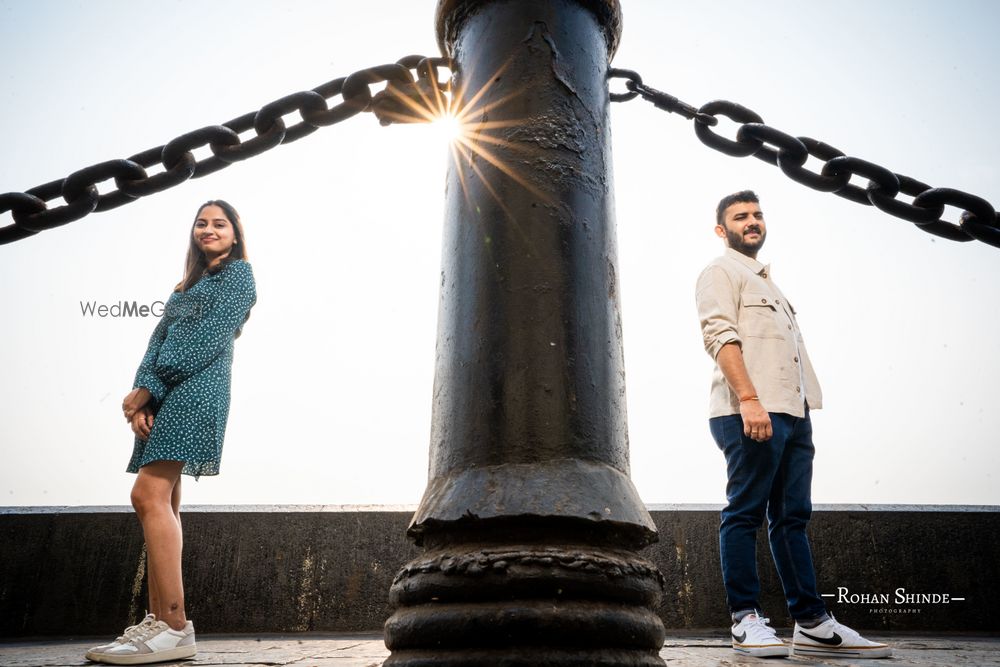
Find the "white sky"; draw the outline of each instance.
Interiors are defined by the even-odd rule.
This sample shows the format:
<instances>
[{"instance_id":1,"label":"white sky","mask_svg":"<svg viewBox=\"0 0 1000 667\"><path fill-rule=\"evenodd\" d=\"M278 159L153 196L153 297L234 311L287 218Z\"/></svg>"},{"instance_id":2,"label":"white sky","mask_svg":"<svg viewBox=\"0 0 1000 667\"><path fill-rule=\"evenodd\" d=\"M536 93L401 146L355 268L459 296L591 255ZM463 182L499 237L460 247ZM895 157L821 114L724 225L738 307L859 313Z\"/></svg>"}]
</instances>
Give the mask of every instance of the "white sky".
<instances>
[{"instance_id":1,"label":"white sky","mask_svg":"<svg viewBox=\"0 0 1000 667\"><path fill-rule=\"evenodd\" d=\"M164 300L180 276L189 224L199 203L210 198L229 199L243 215L260 298L236 350L232 407L221 476L185 484L185 503L418 503L426 479L447 145L429 126L381 126L365 114L210 176L0 249L0 505L126 504L133 476L123 473L133 442L119 411L155 320L82 317L79 303ZM726 193L749 187L759 191L770 234L762 257L796 307L827 406L814 414L816 449L815 502L999 504L1000 413L993 398L1000 369L998 248L939 240L883 213L798 185L758 159L724 157L699 143L689 123L638 100L611 108L633 480L647 503L724 501L724 462L708 432L706 417L711 360L703 352L693 300L694 278L722 246L712 233L713 205ZM204 125L221 123L291 92L413 53L435 55L434 1L0 1L0 191L22 191L99 161L131 155ZM1000 6L992 2L843 1L837 3L623 0L624 31L615 66L639 70L647 83L696 104L720 97L740 102L790 134L811 136L936 186L962 188L1000 205L997 46Z\"/></svg>"}]
</instances>

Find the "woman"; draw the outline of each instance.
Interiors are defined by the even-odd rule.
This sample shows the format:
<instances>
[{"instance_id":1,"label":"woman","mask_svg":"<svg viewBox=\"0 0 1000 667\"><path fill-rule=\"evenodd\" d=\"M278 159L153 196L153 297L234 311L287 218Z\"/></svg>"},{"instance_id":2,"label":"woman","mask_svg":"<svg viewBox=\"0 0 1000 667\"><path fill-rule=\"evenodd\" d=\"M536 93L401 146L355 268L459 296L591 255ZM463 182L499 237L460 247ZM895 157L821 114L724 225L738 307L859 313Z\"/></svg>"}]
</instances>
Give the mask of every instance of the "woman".
<instances>
[{"instance_id":1,"label":"woman","mask_svg":"<svg viewBox=\"0 0 1000 667\"><path fill-rule=\"evenodd\" d=\"M133 454L127 470L137 474L130 498L141 523L145 539L150 612L142 622L125 630L114 642L91 649L85 656L90 660L112 664L142 664L193 657L196 652L194 627L185 614L181 567L182 535L179 511L182 473L195 477L218 474L229 404L233 343L257 298L239 216L229 203L213 199L200 207L192 228L184 276L165 305L163 317L155 329L135 378L134 389L123 399L122 410L136 437Z\"/></svg>"}]
</instances>

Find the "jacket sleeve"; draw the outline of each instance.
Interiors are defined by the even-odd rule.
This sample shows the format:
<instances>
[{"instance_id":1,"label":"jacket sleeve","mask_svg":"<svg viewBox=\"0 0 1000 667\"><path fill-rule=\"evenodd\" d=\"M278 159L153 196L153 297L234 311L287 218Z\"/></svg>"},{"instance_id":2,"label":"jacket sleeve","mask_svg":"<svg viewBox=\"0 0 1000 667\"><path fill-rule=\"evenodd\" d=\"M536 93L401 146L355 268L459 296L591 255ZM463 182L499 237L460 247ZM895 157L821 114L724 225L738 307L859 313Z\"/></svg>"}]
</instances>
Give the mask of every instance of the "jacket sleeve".
<instances>
[{"instance_id":1,"label":"jacket sleeve","mask_svg":"<svg viewBox=\"0 0 1000 667\"><path fill-rule=\"evenodd\" d=\"M167 392L168 388L155 372L155 362L167 333L167 326L165 318L161 317L151 336L144 356L137 371L132 389L143 387L147 389L152 396L151 402L154 409L162 402Z\"/></svg>"},{"instance_id":2,"label":"jacket sleeve","mask_svg":"<svg viewBox=\"0 0 1000 667\"><path fill-rule=\"evenodd\" d=\"M696 289L696 300L705 349L714 360L724 345L732 343L742 346L742 339L739 332L738 325L740 292L730 276L723 268L717 265L710 265L699 276Z\"/></svg>"},{"instance_id":3,"label":"jacket sleeve","mask_svg":"<svg viewBox=\"0 0 1000 667\"><path fill-rule=\"evenodd\" d=\"M225 351L244 322L256 299L255 285L251 267L247 262L240 260L223 269L214 297L208 301L204 311L197 316L179 321L170 326L155 362L155 373L167 386L175 386L208 367L217 357Z\"/></svg>"}]
</instances>

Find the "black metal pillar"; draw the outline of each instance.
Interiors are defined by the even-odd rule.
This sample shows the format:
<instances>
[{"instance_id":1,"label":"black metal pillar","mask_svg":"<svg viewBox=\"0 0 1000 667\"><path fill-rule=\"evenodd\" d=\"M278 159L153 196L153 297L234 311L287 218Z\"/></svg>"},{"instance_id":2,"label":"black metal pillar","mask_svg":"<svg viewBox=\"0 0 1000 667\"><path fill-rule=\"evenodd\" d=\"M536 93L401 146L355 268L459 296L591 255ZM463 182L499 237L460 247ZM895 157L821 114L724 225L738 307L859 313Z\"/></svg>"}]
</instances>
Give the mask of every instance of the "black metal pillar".
<instances>
[{"instance_id":1,"label":"black metal pillar","mask_svg":"<svg viewBox=\"0 0 1000 667\"><path fill-rule=\"evenodd\" d=\"M441 0L438 9L438 41L457 66L458 105L468 111L466 136L449 168L428 487L408 533L426 552L399 571L390 593L397 612L386 622L387 665L659 665L664 628L653 610L662 590L661 574L635 552L657 539L654 526L630 479L614 220L606 72L621 30L618 0Z\"/></svg>"}]
</instances>

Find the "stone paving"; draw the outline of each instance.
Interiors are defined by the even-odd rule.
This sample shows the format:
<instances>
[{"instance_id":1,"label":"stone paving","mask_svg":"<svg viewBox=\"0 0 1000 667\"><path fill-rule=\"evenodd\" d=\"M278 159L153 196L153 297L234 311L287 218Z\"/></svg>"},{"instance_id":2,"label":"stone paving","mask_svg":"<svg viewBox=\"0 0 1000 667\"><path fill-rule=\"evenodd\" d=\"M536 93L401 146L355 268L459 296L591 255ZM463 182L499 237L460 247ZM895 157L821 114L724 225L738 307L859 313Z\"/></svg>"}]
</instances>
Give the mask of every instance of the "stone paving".
<instances>
[{"instance_id":1,"label":"stone paving","mask_svg":"<svg viewBox=\"0 0 1000 667\"><path fill-rule=\"evenodd\" d=\"M708 632L674 633L668 638L661 653L668 667L687 665L694 667L733 667L768 664L808 665L838 667L860 666L899 667L977 667L1000 666L1000 636L956 636L872 635L872 639L885 641L895 646L895 656L889 660L813 659L795 657L785 660L751 658L735 654L726 642L724 635ZM198 657L193 660L157 664L191 667L379 667L388 654L380 635L303 634L299 635L208 635L198 638ZM108 639L13 641L0 643L0 667L64 667L96 664L83 659L86 649Z\"/></svg>"}]
</instances>

